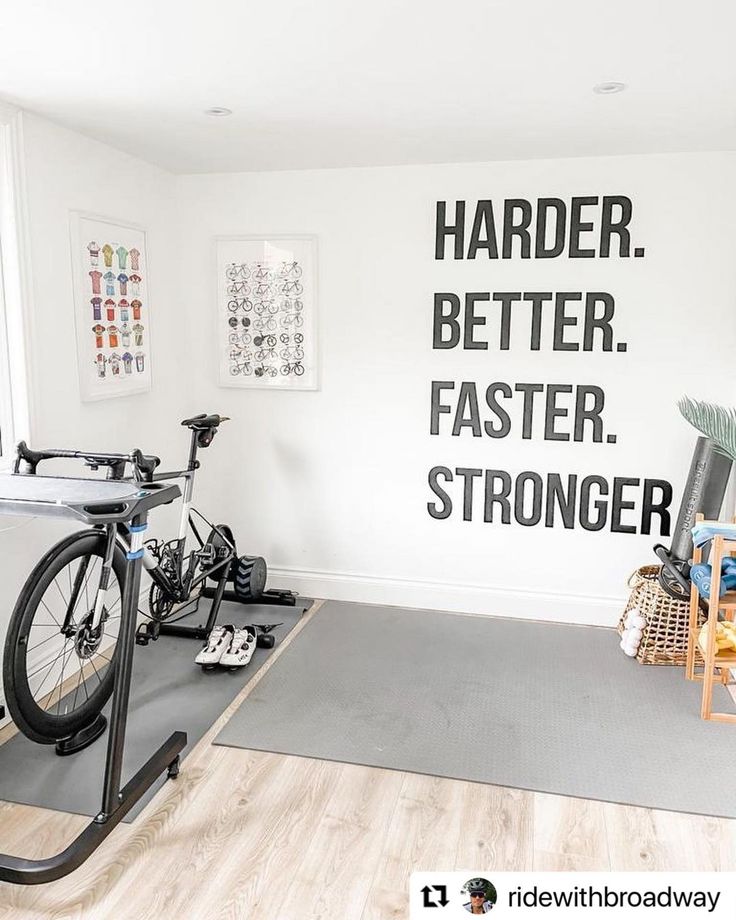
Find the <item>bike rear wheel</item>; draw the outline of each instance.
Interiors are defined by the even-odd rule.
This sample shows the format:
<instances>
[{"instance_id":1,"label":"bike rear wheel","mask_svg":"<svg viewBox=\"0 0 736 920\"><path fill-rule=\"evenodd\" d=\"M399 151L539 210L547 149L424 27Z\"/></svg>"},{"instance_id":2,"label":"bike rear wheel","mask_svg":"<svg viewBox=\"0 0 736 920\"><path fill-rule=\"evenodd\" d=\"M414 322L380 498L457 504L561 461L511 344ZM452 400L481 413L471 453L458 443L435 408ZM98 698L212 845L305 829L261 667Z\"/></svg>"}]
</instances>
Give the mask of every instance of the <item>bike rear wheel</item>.
<instances>
[{"instance_id":1,"label":"bike rear wheel","mask_svg":"<svg viewBox=\"0 0 736 920\"><path fill-rule=\"evenodd\" d=\"M95 630L92 621L107 542L105 531L91 530L76 533L58 543L41 559L27 579L12 613L5 644L3 666L4 689L10 713L21 731L33 741L51 743L69 737L90 724L100 712L112 693L126 565L125 555L121 547L116 545L100 622Z\"/></svg>"}]
</instances>

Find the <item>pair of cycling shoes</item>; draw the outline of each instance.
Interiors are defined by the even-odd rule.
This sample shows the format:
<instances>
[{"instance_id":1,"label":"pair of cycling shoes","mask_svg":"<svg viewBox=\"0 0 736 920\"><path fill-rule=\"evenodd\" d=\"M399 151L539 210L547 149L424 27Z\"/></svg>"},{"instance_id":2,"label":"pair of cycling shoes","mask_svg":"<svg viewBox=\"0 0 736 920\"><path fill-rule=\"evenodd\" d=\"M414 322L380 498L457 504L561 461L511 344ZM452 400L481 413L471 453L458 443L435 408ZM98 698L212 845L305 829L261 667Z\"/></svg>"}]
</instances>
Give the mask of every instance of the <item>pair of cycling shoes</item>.
<instances>
[{"instance_id":1,"label":"pair of cycling shoes","mask_svg":"<svg viewBox=\"0 0 736 920\"><path fill-rule=\"evenodd\" d=\"M710 596L712 576L712 566L708 564L699 564L692 566L690 572L690 579L695 585L701 597L708 599ZM722 597L725 593L736 589L736 558L726 557L722 560L720 586L720 596Z\"/></svg>"},{"instance_id":2,"label":"pair of cycling shoes","mask_svg":"<svg viewBox=\"0 0 736 920\"><path fill-rule=\"evenodd\" d=\"M253 656L257 643L257 631L252 625L239 628L229 625L214 626L204 646L195 658L195 663L207 670L219 666L231 669L241 668L248 665Z\"/></svg>"}]
</instances>

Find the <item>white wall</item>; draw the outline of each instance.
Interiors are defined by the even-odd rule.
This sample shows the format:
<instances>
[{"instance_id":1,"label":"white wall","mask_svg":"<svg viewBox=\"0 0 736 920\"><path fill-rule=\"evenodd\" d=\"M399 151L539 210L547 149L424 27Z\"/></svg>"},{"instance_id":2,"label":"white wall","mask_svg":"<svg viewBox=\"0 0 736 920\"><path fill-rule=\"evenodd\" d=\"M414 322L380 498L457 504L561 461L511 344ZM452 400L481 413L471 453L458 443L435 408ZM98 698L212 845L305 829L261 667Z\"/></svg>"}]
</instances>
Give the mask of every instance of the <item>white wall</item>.
<instances>
[{"instance_id":1,"label":"white wall","mask_svg":"<svg viewBox=\"0 0 736 920\"><path fill-rule=\"evenodd\" d=\"M177 321L177 301L174 288L177 281L178 263L173 235L174 179L169 173L42 119L24 115L24 142L33 286L32 347L31 364L34 398L34 438L45 444L68 445L87 443L107 444L110 450L130 448L132 438L141 440L144 449L146 436L160 437L163 426L171 423L165 408L173 401L170 411L173 421L186 400L182 393L182 376L177 357L182 327ZM89 403L80 402L74 334L69 221L69 210L82 210L138 223L146 227L148 253L153 269L149 276L154 342L160 345L156 358L154 387L151 394Z\"/></svg>"},{"instance_id":2,"label":"white wall","mask_svg":"<svg viewBox=\"0 0 736 920\"><path fill-rule=\"evenodd\" d=\"M272 580L320 596L594 623L614 623L633 568L654 561L650 548L659 536L483 523L481 512L467 523L455 512L449 520L435 521L427 514L427 471L435 465L528 470L666 479L675 487L674 522L695 436L674 407L681 393L724 401L722 387L730 384L736 343L733 214L736 156L713 154L181 177L178 181L178 264L183 282L181 305L188 331L187 363L200 410L225 412L234 418L205 456L201 484L207 510L233 523L242 551L262 553L276 572ZM322 389L318 393L223 389L216 386L214 235L312 233L319 236ZM434 212L436 200L526 198L624 194L633 200L632 244L647 249L643 259L440 261L434 260ZM437 291L608 291L616 297L615 337L629 345L626 354L529 352L527 331L513 334L511 351L432 351L432 294ZM577 444L521 439L516 430L505 440L429 435L431 379L543 382L597 384L606 390L605 431L617 433L617 444Z\"/></svg>"},{"instance_id":3,"label":"white wall","mask_svg":"<svg viewBox=\"0 0 736 920\"><path fill-rule=\"evenodd\" d=\"M184 327L177 320L177 300L172 289L179 264L172 235L175 186L173 177L164 171L39 118L22 115L22 168L25 174L32 295L25 320L28 330L31 397L31 438L34 446L80 448L121 451L137 446L175 461L185 455L186 437L177 425L187 410L186 383L178 359ZM145 225L149 257L156 270L149 276L153 327L158 343L153 391L149 394L92 403L80 402L76 357L69 221L70 209L88 211ZM0 529L23 524L21 529L0 532L0 553L3 559L0 613L0 636L4 633L18 590L35 563L69 526L48 519L2 519ZM171 512L166 508L156 519Z\"/></svg>"},{"instance_id":4,"label":"white wall","mask_svg":"<svg viewBox=\"0 0 736 920\"><path fill-rule=\"evenodd\" d=\"M187 447L179 419L199 411L219 411L234 417L202 457L198 499L205 513L234 525L241 552L263 553L271 564L273 582L319 596L595 623L614 623L631 570L652 560L651 536L484 523L477 504L474 521L431 519L426 472L435 465L578 473L670 479L675 487L674 518L695 437L673 406L681 393L723 401L736 340L732 259L736 236L729 217L736 199L734 155L719 154L184 177L179 178L38 118L23 117L33 289L30 322L34 443L46 446L143 447L176 466ZM216 386L214 238L215 234L317 233L319 249L322 386L319 392L239 390ZM79 401L75 354L68 210L86 210L146 225L156 348L153 391L146 395L86 404ZM633 244L647 246L644 260L435 261L434 211L437 200L561 196L623 194L634 200ZM615 334L629 345L627 354L531 352L516 332L509 352L432 350L432 293L438 290L608 290L616 297ZM606 390L605 425L618 436L617 444L575 444L520 439L516 430L505 440L429 435L430 380L595 383ZM21 582L61 527L36 520L15 533L2 534L4 625ZM156 514L160 530L171 523L169 509Z\"/></svg>"}]
</instances>

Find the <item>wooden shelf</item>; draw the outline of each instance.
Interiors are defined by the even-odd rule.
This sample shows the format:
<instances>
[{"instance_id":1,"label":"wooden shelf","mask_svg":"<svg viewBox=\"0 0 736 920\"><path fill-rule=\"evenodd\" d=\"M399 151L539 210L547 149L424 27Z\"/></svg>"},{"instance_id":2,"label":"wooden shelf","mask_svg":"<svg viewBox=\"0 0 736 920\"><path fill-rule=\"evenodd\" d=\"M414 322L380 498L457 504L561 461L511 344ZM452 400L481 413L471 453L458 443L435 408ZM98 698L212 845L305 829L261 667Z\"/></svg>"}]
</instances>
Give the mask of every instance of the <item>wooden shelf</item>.
<instances>
[{"instance_id":1,"label":"wooden shelf","mask_svg":"<svg viewBox=\"0 0 736 920\"><path fill-rule=\"evenodd\" d=\"M698 624L699 614L699 595L697 590L691 590L689 610L689 623L686 677L691 680L702 680L701 718L736 724L736 713L716 713L712 709L713 682L727 683L730 677L730 668L736 668L736 650L716 652L712 667L707 667L706 658L697 642L700 631ZM708 608L708 630L714 632L709 635L711 642L716 629L720 610L724 612L726 619L733 621L736 610L736 591L729 591L712 604L705 598ZM736 540L728 540L721 536L715 536L712 541L710 562L714 571L720 572L723 558L736 553ZM700 564L703 560L703 547L695 547L693 554L693 564ZM703 515L699 513L696 517L696 524L704 523ZM696 659L698 667L703 666L702 674L696 673ZM717 669L721 671L720 678L716 674ZM736 525L736 516L731 523Z\"/></svg>"}]
</instances>

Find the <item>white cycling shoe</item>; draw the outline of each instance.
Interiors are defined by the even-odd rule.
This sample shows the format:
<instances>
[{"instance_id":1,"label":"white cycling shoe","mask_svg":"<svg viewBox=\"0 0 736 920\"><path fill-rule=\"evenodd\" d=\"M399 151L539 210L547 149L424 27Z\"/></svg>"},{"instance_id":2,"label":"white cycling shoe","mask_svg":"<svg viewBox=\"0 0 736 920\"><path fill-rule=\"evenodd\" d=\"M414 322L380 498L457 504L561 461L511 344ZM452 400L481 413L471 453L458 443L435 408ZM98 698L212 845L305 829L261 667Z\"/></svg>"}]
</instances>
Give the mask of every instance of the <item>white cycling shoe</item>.
<instances>
[{"instance_id":1,"label":"white cycling shoe","mask_svg":"<svg viewBox=\"0 0 736 920\"><path fill-rule=\"evenodd\" d=\"M247 627L234 629L234 634L229 647L219 660L219 664L224 667L233 668L244 667L251 661L257 644L257 634L255 628L247 626Z\"/></svg>"},{"instance_id":2,"label":"white cycling shoe","mask_svg":"<svg viewBox=\"0 0 736 920\"><path fill-rule=\"evenodd\" d=\"M223 656L228 650L230 646L236 631L232 625L222 625L213 628L204 646L195 658L195 663L205 667L211 667L220 663Z\"/></svg>"}]
</instances>

